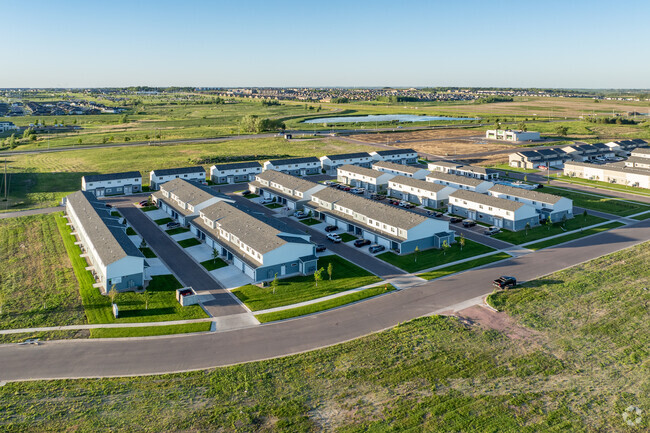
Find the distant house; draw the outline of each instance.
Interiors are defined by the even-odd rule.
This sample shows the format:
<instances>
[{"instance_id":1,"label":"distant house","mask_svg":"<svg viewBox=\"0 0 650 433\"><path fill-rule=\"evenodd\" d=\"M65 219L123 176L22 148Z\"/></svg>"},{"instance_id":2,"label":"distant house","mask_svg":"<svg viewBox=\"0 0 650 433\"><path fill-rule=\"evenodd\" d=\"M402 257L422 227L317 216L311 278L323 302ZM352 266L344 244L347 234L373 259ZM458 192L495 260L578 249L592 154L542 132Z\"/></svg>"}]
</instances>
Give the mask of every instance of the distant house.
<instances>
[{"instance_id":1,"label":"distant house","mask_svg":"<svg viewBox=\"0 0 650 433\"><path fill-rule=\"evenodd\" d=\"M448 161L434 161L428 163L428 169L431 171L435 171L480 179L489 180L493 180L499 178L499 172L493 169Z\"/></svg>"},{"instance_id":2,"label":"distant house","mask_svg":"<svg viewBox=\"0 0 650 433\"><path fill-rule=\"evenodd\" d=\"M385 191L389 180L395 176L395 175L363 167L351 165L345 165L337 168L337 179L338 181L351 186L364 188L371 192L380 192Z\"/></svg>"},{"instance_id":3,"label":"distant house","mask_svg":"<svg viewBox=\"0 0 650 433\"><path fill-rule=\"evenodd\" d=\"M439 172L434 171L425 177L426 181L452 187L452 188L473 191L481 193L485 192L495 184L491 181L458 175Z\"/></svg>"},{"instance_id":4,"label":"distant house","mask_svg":"<svg viewBox=\"0 0 650 433\"><path fill-rule=\"evenodd\" d=\"M624 162L625 167L637 168L650 169L650 153L648 151L647 156L631 156L627 158ZM636 152L636 155L640 155L640 152ZM650 151L650 148L647 149Z\"/></svg>"},{"instance_id":5,"label":"distant house","mask_svg":"<svg viewBox=\"0 0 650 433\"><path fill-rule=\"evenodd\" d=\"M190 221L198 216L200 210L212 204L227 199L219 195L212 189L195 182L190 182L179 178L162 184L159 191L155 192L152 196L154 202L160 209L164 211L181 224L185 226L189 225Z\"/></svg>"},{"instance_id":6,"label":"distant house","mask_svg":"<svg viewBox=\"0 0 650 433\"><path fill-rule=\"evenodd\" d=\"M352 165L356 165L369 168L374 160L370 154L366 152L359 152L357 153L353 153L333 155L328 155L320 157L321 165L322 169L327 171L336 169L341 166L349 164Z\"/></svg>"},{"instance_id":7,"label":"distant house","mask_svg":"<svg viewBox=\"0 0 650 433\"><path fill-rule=\"evenodd\" d=\"M271 198L277 203L287 207L292 210L301 209L310 200L313 193L327 187L325 185L294 176L272 170L268 170L256 175L255 180L249 183L249 190L254 193L266 198Z\"/></svg>"},{"instance_id":8,"label":"distant house","mask_svg":"<svg viewBox=\"0 0 650 433\"><path fill-rule=\"evenodd\" d=\"M94 193L97 197L121 195L128 195L142 192L142 174L138 171L130 171L132 172L111 173L107 174L87 175L82 177L82 190Z\"/></svg>"},{"instance_id":9,"label":"distant house","mask_svg":"<svg viewBox=\"0 0 650 433\"><path fill-rule=\"evenodd\" d=\"M440 208L446 206L449 195L457 190L450 186L402 176L396 176L388 181L388 195L395 198L433 208Z\"/></svg>"},{"instance_id":10,"label":"distant house","mask_svg":"<svg viewBox=\"0 0 650 433\"><path fill-rule=\"evenodd\" d=\"M375 161L387 161L396 163L401 164L413 164L417 163L418 155L416 151L412 149L393 149L389 150L374 151L370 153Z\"/></svg>"},{"instance_id":11,"label":"distant house","mask_svg":"<svg viewBox=\"0 0 650 433\"><path fill-rule=\"evenodd\" d=\"M486 130L486 138L488 139L508 141L512 142L535 141L540 140L540 133L531 131L511 130L505 130L498 129L494 130Z\"/></svg>"},{"instance_id":12,"label":"distant house","mask_svg":"<svg viewBox=\"0 0 650 433\"><path fill-rule=\"evenodd\" d=\"M119 223L118 219L110 216L110 210L90 192L78 191L67 196L65 200L65 210L67 218L82 250L82 255L89 263L89 269L97 280L93 286L99 288L105 295L113 288L118 291L132 290L146 286L144 270L145 266L145 258L135 245L126 234L126 226Z\"/></svg>"},{"instance_id":13,"label":"distant house","mask_svg":"<svg viewBox=\"0 0 650 433\"><path fill-rule=\"evenodd\" d=\"M421 166L417 166L400 164L388 161L378 161L372 164L372 169L395 175L410 177L416 179L424 179L429 172L427 169Z\"/></svg>"},{"instance_id":14,"label":"distant house","mask_svg":"<svg viewBox=\"0 0 650 433\"><path fill-rule=\"evenodd\" d=\"M631 155L632 157L641 158L646 158L646 159L650 158L650 147L639 147L631 151Z\"/></svg>"},{"instance_id":15,"label":"distant house","mask_svg":"<svg viewBox=\"0 0 650 433\"><path fill-rule=\"evenodd\" d=\"M632 151L639 147L647 146L648 143L644 140L640 139L633 139L631 140L624 140L605 143L617 156L621 156L625 157L630 155Z\"/></svg>"},{"instance_id":16,"label":"distant house","mask_svg":"<svg viewBox=\"0 0 650 433\"><path fill-rule=\"evenodd\" d=\"M564 218L569 219L573 217L573 201L565 197L555 195L541 192L534 190L529 190L498 184L488 189L488 194L495 197L522 202L532 206L539 212L541 220L547 220L549 216L553 222L559 222Z\"/></svg>"},{"instance_id":17,"label":"distant house","mask_svg":"<svg viewBox=\"0 0 650 433\"><path fill-rule=\"evenodd\" d=\"M602 164L598 165L589 163L575 162L571 161L564 164L564 175L572 177L577 177L592 180L643 188L650 188L650 169L627 167L618 163L612 164Z\"/></svg>"},{"instance_id":18,"label":"distant house","mask_svg":"<svg viewBox=\"0 0 650 433\"><path fill-rule=\"evenodd\" d=\"M256 175L262 172L262 165L258 162L253 161L249 162L232 163L213 165L210 169L210 179L216 184L229 184L252 181Z\"/></svg>"},{"instance_id":19,"label":"distant house","mask_svg":"<svg viewBox=\"0 0 650 433\"><path fill-rule=\"evenodd\" d=\"M315 157L306 157L302 158L296 158L266 161L263 165L263 170L273 170L283 172L290 175L301 176L317 174L321 172L321 162L319 158Z\"/></svg>"},{"instance_id":20,"label":"distant house","mask_svg":"<svg viewBox=\"0 0 650 433\"><path fill-rule=\"evenodd\" d=\"M201 166L195 166L191 167L178 168L164 169L158 169L150 171L150 190L157 190L161 184L167 182L176 178L180 178L186 180L198 182L205 182L206 178L206 174L205 169Z\"/></svg>"},{"instance_id":21,"label":"distant house","mask_svg":"<svg viewBox=\"0 0 650 433\"><path fill-rule=\"evenodd\" d=\"M534 207L523 202L505 199L466 190L457 190L449 196L448 210L450 213L498 227L516 231L525 229L527 223L532 227L536 226L540 224L540 215Z\"/></svg>"},{"instance_id":22,"label":"distant house","mask_svg":"<svg viewBox=\"0 0 650 433\"><path fill-rule=\"evenodd\" d=\"M20 129L12 122L4 121L3 121L1 122L0 123L0 133L1 133L12 131L16 131Z\"/></svg>"}]
</instances>

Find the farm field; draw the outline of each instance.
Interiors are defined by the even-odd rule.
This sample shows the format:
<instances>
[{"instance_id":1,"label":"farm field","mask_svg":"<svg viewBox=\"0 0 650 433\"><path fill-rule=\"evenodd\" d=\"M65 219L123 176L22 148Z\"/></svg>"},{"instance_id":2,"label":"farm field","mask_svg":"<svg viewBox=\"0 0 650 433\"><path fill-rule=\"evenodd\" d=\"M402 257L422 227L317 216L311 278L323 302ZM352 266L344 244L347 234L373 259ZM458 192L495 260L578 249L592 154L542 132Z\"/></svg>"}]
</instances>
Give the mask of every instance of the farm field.
<instances>
[{"instance_id":1,"label":"farm field","mask_svg":"<svg viewBox=\"0 0 650 433\"><path fill-rule=\"evenodd\" d=\"M148 172L152 170L192 165L202 165L207 169L215 163L226 162L231 158L243 156L250 160L262 160L285 157L296 157L369 150L368 146L348 143L331 139L311 140L307 143L294 140L286 141L281 138L262 138L256 139L154 147L146 146L63 151L63 152L13 156L8 158L9 185L9 201L4 203L0 202L0 211L30 209L28 208L53 206L59 203L62 197L80 188L82 175L123 171L138 170L145 174L143 181L148 184Z\"/></svg>"},{"instance_id":2,"label":"farm field","mask_svg":"<svg viewBox=\"0 0 650 433\"><path fill-rule=\"evenodd\" d=\"M645 415L636 429L629 429L621 415L630 406L650 408L647 368L650 322L647 318L650 294L640 288L650 285L650 243L646 243L524 284L521 288L492 295L490 301L503 313L490 313L494 317L511 323L510 330L490 328L486 324L442 316L423 317L354 341L303 354L198 372L147 377L7 383L0 390L0 422L7 431L131 431L134 425L145 426L148 431L180 432L185 431L344 431L511 432L564 431L584 433L599 431L646 431L650 421Z\"/></svg>"}]
</instances>

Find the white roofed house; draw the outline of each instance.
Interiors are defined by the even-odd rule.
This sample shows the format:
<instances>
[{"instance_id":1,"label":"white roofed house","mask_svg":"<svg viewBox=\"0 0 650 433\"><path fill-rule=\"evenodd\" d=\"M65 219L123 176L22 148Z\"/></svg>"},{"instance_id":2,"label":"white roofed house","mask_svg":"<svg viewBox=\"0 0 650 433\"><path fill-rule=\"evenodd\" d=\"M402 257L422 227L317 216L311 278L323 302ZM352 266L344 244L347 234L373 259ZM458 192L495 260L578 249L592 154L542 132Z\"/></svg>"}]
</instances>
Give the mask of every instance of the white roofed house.
<instances>
[{"instance_id":1,"label":"white roofed house","mask_svg":"<svg viewBox=\"0 0 650 433\"><path fill-rule=\"evenodd\" d=\"M369 168L374 160L370 154L366 152L359 152L357 153L353 153L333 155L328 155L320 157L321 165L322 169L327 171L334 170L343 165L356 165Z\"/></svg>"},{"instance_id":2,"label":"white roofed house","mask_svg":"<svg viewBox=\"0 0 650 433\"><path fill-rule=\"evenodd\" d=\"M191 167L176 168L162 169L151 170L149 178L151 190L157 190L161 184L172 180L176 178L197 182L205 182L206 178L206 170L201 166L195 166Z\"/></svg>"},{"instance_id":3,"label":"white roofed house","mask_svg":"<svg viewBox=\"0 0 650 433\"><path fill-rule=\"evenodd\" d=\"M396 176L388 181L388 194L389 196L428 207L437 209L446 206L449 194L453 193L456 189L450 186L402 176Z\"/></svg>"},{"instance_id":4,"label":"white roofed house","mask_svg":"<svg viewBox=\"0 0 650 433\"><path fill-rule=\"evenodd\" d=\"M497 184L487 191L491 196L524 203L533 206L540 214L540 219L545 220L550 216L552 222L558 222L563 220L564 218L569 219L573 217L573 201L568 198L537 191Z\"/></svg>"},{"instance_id":5,"label":"white roofed house","mask_svg":"<svg viewBox=\"0 0 650 433\"><path fill-rule=\"evenodd\" d=\"M262 214L254 214L249 210L231 203L221 201L200 209L199 217L192 220L191 228L198 238L217 251L220 256L241 271L256 283L275 279L276 273L279 278L295 275L309 275L314 273L317 267L317 258L315 252L315 246L310 240L310 236L304 232L294 229L275 218L266 217Z\"/></svg>"},{"instance_id":6,"label":"white roofed house","mask_svg":"<svg viewBox=\"0 0 650 433\"><path fill-rule=\"evenodd\" d=\"M113 287L118 291L133 290L137 288L146 287L145 274L145 258L135 245L126 234L126 226L120 223L118 219L110 216L110 210L90 192L78 191L69 195L65 199L65 210L67 218L82 250L82 255L90 265L87 269L92 272L96 280L94 286L100 289L102 293L107 294Z\"/></svg>"},{"instance_id":7,"label":"white roofed house","mask_svg":"<svg viewBox=\"0 0 650 433\"><path fill-rule=\"evenodd\" d=\"M20 127L16 126L13 122L4 121L0 121L0 133L11 131L18 131Z\"/></svg>"},{"instance_id":8,"label":"white roofed house","mask_svg":"<svg viewBox=\"0 0 650 433\"><path fill-rule=\"evenodd\" d=\"M622 157L630 156L631 152L637 148L643 146L647 146L647 141L640 139L633 139L629 140L624 140L604 143L618 156L624 156Z\"/></svg>"},{"instance_id":9,"label":"white roofed house","mask_svg":"<svg viewBox=\"0 0 650 433\"><path fill-rule=\"evenodd\" d=\"M485 192L495 184L493 182L486 180L463 176L439 172L435 172L435 171L426 176L426 181L452 187L456 189L462 189L481 193Z\"/></svg>"},{"instance_id":10,"label":"white roofed house","mask_svg":"<svg viewBox=\"0 0 650 433\"><path fill-rule=\"evenodd\" d=\"M650 169L650 148L648 148L647 156L634 156L629 156L624 162L625 167L635 168ZM636 152L637 155L640 153Z\"/></svg>"},{"instance_id":11,"label":"white roofed house","mask_svg":"<svg viewBox=\"0 0 650 433\"><path fill-rule=\"evenodd\" d=\"M429 170L420 166L407 165L394 163L389 161L380 161L373 163L372 167L374 170L381 171L386 173L419 179L424 179L429 172Z\"/></svg>"},{"instance_id":12,"label":"white roofed house","mask_svg":"<svg viewBox=\"0 0 650 433\"><path fill-rule=\"evenodd\" d=\"M514 142L531 141L535 141L540 140L540 133L532 131L510 130L505 130L498 129L494 130L486 130L486 138L490 139L508 141Z\"/></svg>"},{"instance_id":13,"label":"white roofed house","mask_svg":"<svg viewBox=\"0 0 650 433\"><path fill-rule=\"evenodd\" d=\"M387 161L402 164L413 164L417 163L418 155L416 151L412 149L393 149L389 150L372 151L370 154L375 161Z\"/></svg>"},{"instance_id":14,"label":"white roofed house","mask_svg":"<svg viewBox=\"0 0 650 433\"><path fill-rule=\"evenodd\" d=\"M631 167L627 167L618 163L612 164L603 164L599 165L587 163L568 161L564 167L564 175L571 177L577 177L592 180L643 188L650 188L650 169Z\"/></svg>"},{"instance_id":15,"label":"white roofed house","mask_svg":"<svg viewBox=\"0 0 650 433\"><path fill-rule=\"evenodd\" d=\"M142 192L142 174L138 171L131 171L129 172L111 173L107 174L87 175L82 177L82 191L92 192L96 197L123 195L127 195Z\"/></svg>"},{"instance_id":16,"label":"white roofed house","mask_svg":"<svg viewBox=\"0 0 650 433\"><path fill-rule=\"evenodd\" d=\"M271 198L277 203L281 204L292 210L302 209L305 203L311 199L311 195L315 192L325 188L325 185L310 181L302 178L271 170L268 170L256 175L255 180L249 183L249 190L254 193L266 198Z\"/></svg>"},{"instance_id":17,"label":"white roofed house","mask_svg":"<svg viewBox=\"0 0 650 433\"><path fill-rule=\"evenodd\" d=\"M191 220L199 215L199 211L205 207L217 202L224 200L224 196L219 196L214 190L198 183L188 181L178 178L160 185L160 190L152 194L152 199L157 206L164 211L181 224L187 226Z\"/></svg>"},{"instance_id":18,"label":"white roofed house","mask_svg":"<svg viewBox=\"0 0 650 433\"><path fill-rule=\"evenodd\" d=\"M520 201L509 200L475 192L466 190L458 190L449 195L448 211L452 214L457 215L480 222L515 231L525 229L527 223L534 227L540 224L540 215L533 206Z\"/></svg>"},{"instance_id":19,"label":"white roofed house","mask_svg":"<svg viewBox=\"0 0 650 433\"><path fill-rule=\"evenodd\" d=\"M417 246L420 250L432 248L440 248L445 240L451 245L454 241L454 232L449 230L449 225L447 221L430 218L413 212L364 198L333 188L327 188L313 194L311 200L305 207L311 208L316 218L356 236L384 246L401 254L412 253Z\"/></svg>"},{"instance_id":20,"label":"white roofed house","mask_svg":"<svg viewBox=\"0 0 650 433\"><path fill-rule=\"evenodd\" d=\"M428 169L431 171L436 171L444 173L453 174L487 180L497 179L499 177L499 173L497 170L448 161L434 161L428 163Z\"/></svg>"},{"instance_id":21,"label":"white roofed house","mask_svg":"<svg viewBox=\"0 0 650 433\"><path fill-rule=\"evenodd\" d=\"M220 164L214 165L210 167L210 179L216 184L229 184L252 181L256 175L262 172L262 166L259 162L253 161L248 162L244 162Z\"/></svg>"},{"instance_id":22,"label":"white roofed house","mask_svg":"<svg viewBox=\"0 0 650 433\"><path fill-rule=\"evenodd\" d=\"M372 192L382 192L386 190L389 180L396 175L362 167L351 165L345 165L337 168L337 181L350 185L354 187L360 187Z\"/></svg>"},{"instance_id":23,"label":"white roofed house","mask_svg":"<svg viewBox=\"0 0 650 433\"><path fill-rule=\"evenodd\" d=\"M272 160L266 161L263 165L263 170L273 170L282 172L293 175L300 176L319 174L321 171L321 160L316 157L304 157L302 158L295 158L276 160Z\"/></svg>"},{"instance_id":24,"label":"white roofed house","mask_svg":"<svg viewBox=\"0 0 650 433\"><path fill-rule=\"evenodd\" d=\"M631 151L631 156L633 157L650 159L650 147L638 147Z\"/></svg>"}]
</instances>

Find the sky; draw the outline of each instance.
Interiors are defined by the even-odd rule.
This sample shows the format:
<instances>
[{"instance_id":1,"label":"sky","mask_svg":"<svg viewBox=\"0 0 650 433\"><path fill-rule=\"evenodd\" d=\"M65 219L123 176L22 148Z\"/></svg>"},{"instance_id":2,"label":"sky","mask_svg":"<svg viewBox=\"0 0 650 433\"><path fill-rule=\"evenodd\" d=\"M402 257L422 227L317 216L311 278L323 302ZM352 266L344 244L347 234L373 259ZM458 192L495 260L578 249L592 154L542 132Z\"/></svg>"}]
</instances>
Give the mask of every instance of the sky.
<instances>
[{"instance_id":1,"label":"sky","mask_svg":"<svg viewBox=\"0 0 650 433\"><path fill-rule=\"evenodd\" d=\"M65 87L178 86L222 87L254 86L281 87L470 86L580 88L650 88L650 47L647 20L650 15L650 1L552 0L540 1L378 0L278 1L120 0L102 1L0 0L4 51L0 59L0 87Z\"/></svg>"}]
</instances>

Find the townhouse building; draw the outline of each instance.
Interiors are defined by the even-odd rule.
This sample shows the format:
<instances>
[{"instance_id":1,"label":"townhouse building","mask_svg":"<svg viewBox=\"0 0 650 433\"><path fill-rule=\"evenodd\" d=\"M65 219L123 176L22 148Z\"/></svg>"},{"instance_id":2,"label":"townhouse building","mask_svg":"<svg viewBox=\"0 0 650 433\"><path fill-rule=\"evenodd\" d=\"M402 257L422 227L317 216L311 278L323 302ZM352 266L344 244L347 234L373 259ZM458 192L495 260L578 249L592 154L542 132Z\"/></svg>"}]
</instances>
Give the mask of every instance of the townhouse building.
<instances>
[{"instance_id":1,"label":"townhouse building","mask_svg":"<svg viewBox=\"0 0 650 433\"><path fill-rule=\"evenodd\" d=\"M272 170L268 170L256 175L255 180L249 183L249 190L254 193L263 197L272 199L276 202L292 210L298 210L303 208L304 204L310 200L313 193L322 189L326 188L326 186L309 180Z\"/></svg>"},{"instance_id":2,"label":"townhouse building","mask_svg":"<svg viewBox=\"0 0 650 433\"><path fill-rule=\"evenodd\" d=\"M540 192L536 190L530 190L498 184L490 188L487 193L491 196L524 203L530 205L535 208L540 215L540 219L547 220L549 216L552 222L558 222L564 219L569 219L573 217L573 201L568 198L556 195Z\"/></svg>"},{"instance_id":3,"label":"townhouse building","mask_svg":"<svg viewBox=\"0 0 650 433\"><path fill-rule=\"evenodd\" d=\"M206 170L201 166L195 166L189 167L163 169L157 169L150 172L149 180L150 190L158 190L161 184L177 178L195 182L205 182L206 178Z\"/></svg>"},{"instance_id":4,"label":"townhouse building","mask_svg":"<svg viewBox=\"0 0 650 433\"><path fill-rule=\"evenodd\" d=\"M333 155L328 155L320 157L321 164L321 168L326 171L336 170L340 166L349 164L369 168L374 160L370 154L366 152L359 152L357 153L352 153Z\"/></svg>"},{"instance_id":5,"label":"townhouse building","mask_svg":"<svg viewBox=\"0 0 650 433\"><path fill-rule=\"evenodd\" d=\"M534 207L520 201L509 200L467 190L458 190L449 195L448 211L453 214L498 227L507 229L513 231L518 231L526 228L526 223L533 227L540 225L540 215Z\"/></svg>"},{"instance_id":6,"label":"townhouse building","mask_svg":"<svg viewBox=\"0 0 650 433\"><path fill-rule=\"evenodd\" d=\"M392 174L353 165L345 165L337 168L337 181L356 187L364 188L370 192L382 192L386 190L388 182L394 175Z\"/></svg>"},{"instance_id":7,"label":"townhouse building","mask_svg":"<svg viewBox=\"0 0 650 433\"><path fill-rule=\"evenodd\" d=\"M416 151L412 149L392 149L390 150L383 150L370 152L370 154L375 161L387 161L396 163L401 164L416 164L418 159L418 155Z\"/></svg>"},{"instance_id":8,"label":"townhouse building","mask_svg":"<svg viewBox=\"0 0 650 433\"><path fill-rule=\"evenodd\" d=\"M624 140L616 141L605 143L605 145L609 147L614 152L616 156L626 157L630 155L632 151L639 147L647 146L648 143L644 140L640 139L633 139L629 140Z\"/></svg>"},{"instance_id":9,"label":"townhouse building","mask_svg":"<svg viewBox=\"0 0 650 433\"><path fill-rule=\"evenodd\" d=\"M552 167L561 168L566 160L569 160L570 158L565 151L559 148L547 148L549 149L529 150L521 151L509 154L509 166L517 168L533 169L537 169L541 166L546 167Z\"/></svg>"},{"instance_id":10,"label":"townhouse building","mask_svg":"<svg viewBox=\"0 0 650 433\"><path fill-rule=\"evenodd\" d=\"M486 180L491 180L498 179L500 171L492 169L478 166L474 166L450 161L433 161L428 163L428 169L433 172L434 171L450 174L452 174Z\"/></svg>"},{"instance_id":11,"label":"townhouse building","mask_svg":"<svg viewBox=\"0 0 650 433\"><path fill-rule=\"evenodd\" d=\"M18 129L20 128L13 123L14 122L3 121L1 122L0 123L0 133L16 131L20 130Z\"/></svg>"},{"instance_id":12,"label":"townhouse building","mask_svg":"<svg viewBox=\"0 0 650 433\"><path fill-rule=\"evenodd\" d=\"M242 182L248 182L254 179L256 175L262 172L262 165L256 161L252 161L248 162L229 163L210 166L210 180L216 184L230 184Z\"/></svg>"},{"instance_id":13,"label":"townhouse building","mask_svg":"<svg viewBox=\"0 0 650 433\"><path fill-rule=\"evenodd\" d=\"M91 271L96 280L93 286L99 288L102 293L106 294L113 288L118 291L123 291L146 287L145 274L145 259L143 255L126 234L126 226L120 223L118 219L110 216L110 210L91 193L84 191L77 191L65 197L65 211L68 223L71 227L83 254L89 265L87 269Z\"/></svg>"},{"instance_id":14,"label":"townhouse building","mask_svg":"<svg viewBox=\"0 0 650 433\"><path fill-rule=\"evenodd\" d=\"M625 167L635 168L650 169L650 152L648 152L647 156L631 156L626 159L623 163ZM640 154L637 151L636 154Z\"/></svg>"},{"instance_id":15,"label":"townhouse building","mask_svg":"<svg viewBox=\"0 0 650 433\"><path fill-rule=\"evenodd\" d=\"M650 188L650 169L626 167L618 164L603 164L599 165L572 161L565 163L564 169L564 175L572 177L577 177L586 179L599 181L642 188Z\"/></svg>"},{"instance_id":16,"label":"townhouse building","mask_svg":"<svg viewBox=\"0 0 650 433\"><path fill-rule=\"evenodd\" d=\"M330 225L334 225L356 236L384 246L400 254L406 254L415 251L416 246L420 251L431 248L440 248L445 240L450 244L454 242L454 232L449 230L449 225L447 221L430 218L413 212L364 198L332 188L327 188L313 194L311 200L305 207L312 210L315 218L323 221Z\"/></svg>"},{"instance_id":17,"label":"townhouse building","mask_svg":"<svg viewBox=\"0 0 650 433\"><path fill-rule=\"evenodd\" d=\"M631 151L630 155L631 157L642 158L650 158L650 147L638 147Z\"/></svg>"},{"instance_id":18,"label":"townhouse building","mask_svg":"<svg viewBox=\"0 0 650 433\"><path fill-rule=\"evenodd\" d=\"M172 218L185 226L189 225L190 221L199 215L200 210L219 201L224 200L224 196L220 196L212 189L198 183L178 178L160 185L160 190L152 194L154 204L167 213Z\"/></svg>"},{"instance_id":19,"label":"townhouse building","mask_svg":"<svg viewBox=\"0 0 650 433\"><path fill-rule=\"evenodd\" d=\"M452 187L452 188L473 191L481 193L485 192L495 184L491 181L464 176L439 172L432 172L424 178L426 181Z\"/></svg>"},{"instance_id":20,"label":"townhouse building","mask_svg":"<svg viewBox=\"0 0 650 433\"><path fill-rule=\"evenodd\" d=\"M457 190L453 187L418 179L402 176L396 176L388 181L388 194L389 196L435 209L445 207L448 201L449 194Z\"/></svg>"},{"instance_id":21,"label":"townhouse building","mask_svg":"<svg viewBox=\"0 0 650 433\"><path fill-rule=\"evenodd\" d=\"M508 130L494 129L496 130L486 130L486 138L488 139L508 141L512 142L535 141L540 140L540 133L532 131Z\"/></svg>"},{"instance_id":22,"label":"townhouse building","mask_svg":"<svg viewBox=\"0 0 650 433\"><path fill-rule=\"evenodd\" d=\"M319 158L315 157L305 157L303 158L296 158L266 161L263 165L263 170L274 170L297 176L301 176L317 174L321 172L321 162Z\"/></svg>"},{"instance_id":23,"label":"townhouse building","mask_svg":"<svg viewBox=\"0 0 650 433\"><path fill-rule=\"evenodd\" d=\"M142 174L138 171L131 171L129 172L111 173L107 174L87 175L82 177L82 191L92 192L97 197L121 195L128 195L142 192Z\"/></svg>"},{"instance_id":24,"label":"townhouse building","mask_svg":"<svg viewBox=\"0 0 650 433\"><path fill-rule=\"evenodd\" d=\"M416 179L424 179L429 172L428 170L420 166L417 166L400 164L388 161L379 161L372 164L372 168L375 170L387 173L394 175L409 177Z\"/></svg>"}]
</instances>

